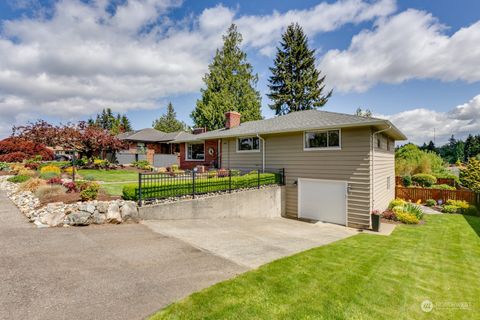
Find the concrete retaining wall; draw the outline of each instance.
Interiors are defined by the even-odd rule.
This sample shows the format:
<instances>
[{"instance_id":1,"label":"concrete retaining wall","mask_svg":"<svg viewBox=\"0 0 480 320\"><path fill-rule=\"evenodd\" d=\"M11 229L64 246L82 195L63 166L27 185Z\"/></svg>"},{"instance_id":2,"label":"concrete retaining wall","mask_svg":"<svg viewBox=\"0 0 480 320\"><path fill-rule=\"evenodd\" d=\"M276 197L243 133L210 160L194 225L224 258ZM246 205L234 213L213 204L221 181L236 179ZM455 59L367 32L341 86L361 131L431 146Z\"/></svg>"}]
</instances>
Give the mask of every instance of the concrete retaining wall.
<instances>
[{"instance_id":1,"label":"concrete retaining wall","mask_svg":"<svg viewBox=\"0 0 480 320\"><path fill-rule=\"evenodd\" d=\"M152 205L139 208L139 218L145 220L161 220L184 219L200 219L231 218L235 217L256 218L261 217L266 218L270 218L283 216L285 212L285 188L280 186L273 186L254 190L249 190L236 192L229 194L222 194L203 198L183 200L176 202Z\"/></svg>"}]
</instances>

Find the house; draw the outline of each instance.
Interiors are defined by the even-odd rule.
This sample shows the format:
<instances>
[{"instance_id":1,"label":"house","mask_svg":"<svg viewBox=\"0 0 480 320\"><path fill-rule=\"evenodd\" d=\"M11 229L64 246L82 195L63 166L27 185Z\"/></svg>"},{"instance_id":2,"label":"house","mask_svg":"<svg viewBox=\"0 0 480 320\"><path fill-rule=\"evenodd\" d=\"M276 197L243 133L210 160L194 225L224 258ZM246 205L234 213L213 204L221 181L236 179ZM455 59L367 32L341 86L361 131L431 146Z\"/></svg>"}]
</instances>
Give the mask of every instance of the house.
<instances>
[{"instance_id":1,"label":"house","mask_svg":"<svg viewBox=\"0 0 480 320\"><path fill-rule=\"evenodd\" d=\"M383 211L394 197L395 178L394 169L394 153L395 141L406 140L406 136L388 120L314 110L293 113L269 119L240 123L240 113L227 111L225 128L177 139L175 143L180 143L180 159L201 163L206 162L212 148L216 146L215 158L219 167L235 169L255 169L284 168L286 177L285 197L286 201L286 213L287 217L310 219L335 223L352 227L369 228L371 224L371 212L376 209Z\"/></svg>"},{"instance_id":2,"label":"house","mask_svg":"<svg viewBox=\"0 0 480 320\"><path fill-rule=\"evenodd\" d=\"M168 167L172 165L178 165L178 155L180 151L180 145L174 142L175 139L180 138L189 138L191 134L184 132L177 132L167 133L151 128L147 128L139 130L123 133L118 135L117 138L126 142L129 148L116 153L116 158L119 164L128 164L137 161L146 160L152 165L156 167Z\"/></svg>"}]
</instances>

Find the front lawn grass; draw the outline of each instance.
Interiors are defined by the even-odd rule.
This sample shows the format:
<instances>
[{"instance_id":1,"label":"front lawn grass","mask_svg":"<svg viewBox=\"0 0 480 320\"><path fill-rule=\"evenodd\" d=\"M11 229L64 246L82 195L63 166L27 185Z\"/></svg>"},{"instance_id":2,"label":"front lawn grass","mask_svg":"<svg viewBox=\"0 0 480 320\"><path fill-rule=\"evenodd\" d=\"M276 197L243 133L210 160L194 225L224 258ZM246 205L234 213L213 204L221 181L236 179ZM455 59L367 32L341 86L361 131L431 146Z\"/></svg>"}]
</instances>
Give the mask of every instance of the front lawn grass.
<instances>
[{"instance_id":1,"label":"front lawn grass","mask_svg":"<svg viewBox=\"0 0 480 320\"><path fill-rule=\"evenodd\" d=\"M278 260L225 282L210 287L166 308L155 315L151 319L469 319L478 318L480 311L480 218L460 215L436 215L425 217L426 224L411 226L401 225L388 237L369 234L360 234L341 241ZM425 299L433 302L433 310L429 313L422 311L420 305Z\"/></svg>"},{"instance_id":2,"label":"front lawn grass","mask_svg":"<svg viewBox=\"0 0 480 320\"><path fill-rule=\"evenodd\" d=\"M130 170L120 170L122 169L114 170L110 170L88 169L81 169L77 172L83 177L90 176L97 181L110 182L125 182L138 181L138 173L134 171Z\"/></svg>"}]
</instances>

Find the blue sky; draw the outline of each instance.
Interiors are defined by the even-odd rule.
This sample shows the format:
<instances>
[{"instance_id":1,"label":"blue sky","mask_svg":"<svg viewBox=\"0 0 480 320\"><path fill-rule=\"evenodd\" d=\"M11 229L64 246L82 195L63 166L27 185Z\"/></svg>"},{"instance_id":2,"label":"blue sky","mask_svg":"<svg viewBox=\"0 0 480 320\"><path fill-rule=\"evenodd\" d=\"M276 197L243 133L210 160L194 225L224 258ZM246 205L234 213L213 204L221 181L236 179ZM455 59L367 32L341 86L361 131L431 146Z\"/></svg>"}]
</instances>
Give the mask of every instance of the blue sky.
<instances>
[{"instance_id":1,"label":"blue sky","mask_svg":"<svg viewBox=\"0 0 480 320\"><path fill-rule=\"evenodd\" d=\"M147 0L114 1L102 0L78 1L1 0L0 8L0 136L7 135L11 125L42 118L57 122L85 119L105 107L127 113L136 129L151 126L152 120L162 114L167 101L172 101L181 120L191 124L189 115L198 99L203 75L217 47L221 45L221 35L230 23L235 22L245 37L244 48L259 77L258 88L262 95L262 113L267 118L275 115L268 107L267 82L274 55L274 48L287 24L298 20L308 34L311 46L317 49L318 68L327 75L327 84L335 92L324 109L352 114L357 107L369 108L377 115L390 119L415 142L420 143L433 138L433 127L437 132L437 142L442 143L452 134L462 138L469 133L480 134L480 53L478 44L480 40L480 1L396 1L392 0L366 1L355 0L333 1L199 1Z\"/></svg>"}]
</instances>

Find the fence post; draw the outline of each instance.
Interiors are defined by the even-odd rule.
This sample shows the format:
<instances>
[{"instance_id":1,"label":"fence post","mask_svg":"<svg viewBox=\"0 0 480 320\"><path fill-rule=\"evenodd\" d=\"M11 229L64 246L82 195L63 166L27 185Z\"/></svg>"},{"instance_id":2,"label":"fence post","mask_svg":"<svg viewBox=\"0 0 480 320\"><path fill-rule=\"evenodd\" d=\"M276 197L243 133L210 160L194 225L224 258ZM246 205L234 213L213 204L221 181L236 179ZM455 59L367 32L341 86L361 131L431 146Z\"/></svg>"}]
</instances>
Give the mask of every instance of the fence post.
<instances>
[{"instance_id":1,"label":"fence post","mask_svg":"<svg viewBox=\"0 0 480 320\"><path fill-rule=\"evenodd\" d=\"M257 188L260 189L260 170L258 170L257 173Z\"/></svg>"},{"instance_id":2,"label":"fence post","mask_svg":"<svg viewBox=\"0 0 480 320\"><path fill-rule=\"evenodd\" d=\"M229 192L230 194L232 190L232 186L231 173L231 169L228 169L229 181Z\"/></svg>"},{"instance_id":3,"label":"fence post","mask_svg":"<svg viewBox=\"0 0 480 320\"><path fill-rule=\"evenodd\" d=\"M195 182L196 172L194 169L192 172L192 196L194 200L195 198L195 192L196 194L195 186Z\"/></svg>"},{"instance_id":4,"label":"fence post","mask_svg":"<svg viewBox=\"0 0 480 320\"><path fill-rule=\"evenodd\" d=\"M138 186L139 184L138 191L138 205L141 206L142 204L142 173L139 173L138 178Z\"/></svg>"}]
</instances>

